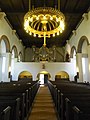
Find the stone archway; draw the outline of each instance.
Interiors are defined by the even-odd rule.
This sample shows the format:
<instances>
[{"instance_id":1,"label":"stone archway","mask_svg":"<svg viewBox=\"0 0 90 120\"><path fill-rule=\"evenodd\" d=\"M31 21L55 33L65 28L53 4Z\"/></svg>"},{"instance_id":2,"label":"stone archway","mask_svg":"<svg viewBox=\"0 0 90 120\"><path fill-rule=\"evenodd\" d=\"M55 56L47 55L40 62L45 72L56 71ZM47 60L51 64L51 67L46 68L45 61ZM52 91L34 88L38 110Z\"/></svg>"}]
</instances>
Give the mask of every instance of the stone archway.
<instances>
[{"instance_id":1,"label":"stone archway","mask_svg":"<svg viewBox=\"0 0 90 120\"><path fill-rule=\"evenodd\" d=\"M79 41L77 49L77 53L82 53L82 46L84 41L88 42L87 43L88 46L89 44L89 42L86 36L82 36Z\"/></svg>"},{"instance_id":2,"label":"stone archway","mask_svg":"<svg viewBox=\"0 0 90 120\"><path fill-rule=\"evenodd\" d=\"M72 59L75 51L76 54L76 47L74 46L72 46L70 54L70 56Z\"/></svg>"},{"instance_id":3,"label":"stone archway","mask_svg":"<svg viewBox=\"0 0 90 120\"><path fill-rule=\"evenodd\" d=\"M18 58L18 51L16 46L14 45L12 48L11 52L13 52L14 56L13 54L13 58Z\"/></svg>"},{"instance_id":4,"label":"stone archway","mask_svg":"<svg viewBox=\"0 0 90 120\"><path fill-rule=\"evenodd\" d=\"M2 35L0 39L0 44L2 40L5 42L6 48L6 52L10 52L10 43L8 37L4 35Z\"/></svg>"},{"instance_id":5,"label":"stone archway","mask_svg":"<svg viewBox=\"0 0 90 120\"><path fill-rule=\"evenodd\" d=\"M89 42L87 37L86 36L82 36L79 41L77 49L77 65L78 71L77 71L79 75L79 81L82 82L86 81L90 78L88 77L89 75L89 69L88 65L89 67L88 58L88 48Z\"/></svg>"},{"instance_id":6,"label":"stone archway","mask_svg":"<svg viewBox=\"0 0 90 120\"><path fill-rule=\"evenodd\" d=\"M0 80L5 82L6 80L6 82L10 80L10 75L9 77L10 73L9 75L10 71L10 61L11 57L10 54L11 56L10 51L10 44L8 39L7 36L3 35L2 35L0 39Z\"/></svg>"},{"instance_id":7,"label":"stone archway","mask_svg":"<svg viewBox=\"0 0 90 120\"><path fill-rule=\"evenodd\" d=\"M19 74L18 79L19 80L32 80L33 76L32 75L29 71L23 71Z\"/></svg>"},{"instance_id":8,"label":"stone archway","mask_svg":"<svg viewBox=\"0 0 90 120\"><path fill-rule=\"evenodd\" d=\"M76 47L74 46L72 46L70 55L71 59L72 64L73 62L73 68L74 66L73 70L74 68L74 76L78 75L77 74L77 73L76 60Z\"/></svg>"},{"instance_id":9,"label":"stone archway","mask_svg":"<svg viewBox=\"0 0 90 120\"><path fill-rule=\"evenodd\" d=\"M17 62L18 54L17 47L14 45L11 50L12 55L11 58L11 78L13 79L14 72L15 62Z\"/></svg>"},{"instance_id":10,"label":"stone archway","mask_svg":"<svg viewBox=\"0 0 90 120\"><path fill-rule=\"evenodd\" d=\"M55 80L69 80L69 74L65 71L60 71L58 72L57 72L55 76Z\"/></svg>"},{"instance_id":11,"label":"stone archway","mask_svg":"<svg viewBox=\"0 0 90 120\"><path fill-rule=\"evenodd\" d=\"M18 57L18 62L22 61L22 53L20 51Z\"/></svg>"}]
</instances>

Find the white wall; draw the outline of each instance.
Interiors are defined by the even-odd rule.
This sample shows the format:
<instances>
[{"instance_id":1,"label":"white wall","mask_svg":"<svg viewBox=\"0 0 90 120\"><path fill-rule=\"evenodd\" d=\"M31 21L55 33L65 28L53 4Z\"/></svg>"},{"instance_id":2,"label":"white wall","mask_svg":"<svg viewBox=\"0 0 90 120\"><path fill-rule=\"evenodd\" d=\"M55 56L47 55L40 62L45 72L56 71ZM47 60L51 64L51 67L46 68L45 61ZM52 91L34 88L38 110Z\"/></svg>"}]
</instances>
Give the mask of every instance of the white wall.
<instances>
[{"instance_id":1,"label":"white wall","mask_svg":"<svg viewBox=\"0 0 90 120\"><path fill-rule=\"evenodd\" d=\"M5 16L5 13L4 12L0 12L0 38L2 38L2 36L6 36L7 37L10 44L10 53L6 53L5 57L6 56L5 72L6 73L2 74L2 61L3 51L1 51L2 53L1 52L2 55L0 57L0 81L3 80L5 82L9 82L10 80L9 76L8 75L10 71L9 72L9 68L11 64L11 51L13 46L16 46L17 48L18 55L20 51L22 54L23 56L24 54L24 48L19 38L16 34L17 31L13 30L10 25L10 23L9 25ZM2 78L1 80L2 76L4 76L3 79Z\"/></svg>"},{"instance_id":2,"label":"white wall","mask_svg":"<svg viewBox=\"0 0 90 120\"><path fill-rule=\"evenodd\" d=\"M10 49L12 49L13 45L16 45L18 51L18 55L21 50L22 54L23 54L23 52L24 48L18 37L16 36L15 31L16 30L12 30L11 28L4 17L3 16L4 13L0 12L0 37L4 35L7 36L8 39L10 43ZM16 31L16 32L17 32L18 31Z\"/></svg>"},{"instance_id":3,"label":"white wall","mask_svg":"<svg viewBox=\"0 0 90 120\"><path fill-rule=\"evenodd\" d=\"M12 80L18 80L18 75L23 71L29 71L33 76L33 80L36 80L37 74L42 71L48 71L46 72L50 73L52 81L53 80L55 80L55 77L56 73L61 72L59 71L64 71L68 73L70 77L70 80L74 80L74 75L75 77L74 71L74 67L73 63L65 62L66 63L54 62L49 63L51 62L49 62L45 63L45 69L42 69L42 64L44 63L29 62L17 62L16 61L15 66L14 72Z\"/></svg>"},{"instance_id":4,"label":"white wall","mask_svg":"<svg viewBox=\"0 0 90 120\"><path fill-rule=\"evenodd\" d=\"M74 46L77 48L78 44L79 41L82 36L86 36L88 39L90 43L90 10L88 13L88 19L84 19L80 25L75 32L75 34L73 34L69 41L69 42L72 48L73 45Z\"/></svg>"},{"instance_id":5,"label":"white wall","mask_svg":"<svg viewBox=\"0 0 90 120\"><path fill-rule=\"evenodd\" d=\"M90 10L85 16L85 13L83 17L82 15L83 19L83 20L79 26L74 32L69 41L69 43L72 49L72 46L75 46L76 47L76 51L79 43L79 41L82 36L86 36L89 42L90 45ZM88 58L86 65L86 70L85 68L86 72L86 75L87 73L86 78L83 73L84 72L80 73L84 75L82 76L84 76L82 81L89 81L90 83L90 74L89 76L90 72L90 68L89 70L90 62L90 53L89 48L90 46L88 45L86 45L88 44L84 42L82 46L82 54L87 54L87 58L88 56L87 60ZM83 61L79 61L77 62L81 62ZM80 69L80 66L79 67Z\"/></svg>"}]
</instances>

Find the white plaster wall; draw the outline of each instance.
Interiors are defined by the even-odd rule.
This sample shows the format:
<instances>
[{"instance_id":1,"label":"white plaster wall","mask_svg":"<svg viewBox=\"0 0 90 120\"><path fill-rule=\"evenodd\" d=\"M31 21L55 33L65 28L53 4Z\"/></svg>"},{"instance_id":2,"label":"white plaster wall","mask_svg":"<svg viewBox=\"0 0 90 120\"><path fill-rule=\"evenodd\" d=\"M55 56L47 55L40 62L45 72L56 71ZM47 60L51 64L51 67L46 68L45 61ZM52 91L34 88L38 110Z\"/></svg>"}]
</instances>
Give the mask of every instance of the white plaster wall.
<instances>
[{"instance_id":1,"label":"white plaster wall","mask_svg":"<svg viewBox=\"0 0 90 120\"><path fill-rule=\"evenodd\" d=\"M5 14L1 12L0 13L0 39L3 35L6 36L8 38L10 45L10 52L12 48L14 45L17 47L18 55L20 51L21 52L24 58L24 48L21 42L20 43L20 38L15 34L15 30L12 30L12 29L6 20L6 17L5 19L3 15ZM9 67L11 63L11 56L7 55L10 53L7 53L6 56L7 57L6 60L5 70L4 77L3 81L5 82L9 82L10 81L9 77L8 79ZM1 63L2 65L2 58L0 58L0 68L2 68ZM0 74L2 77L2 69L0 69ZM1 78L0 76L0 80L1 82Z\"/></svg>"},{"instance_id":2,"label":"white plaster wall","mask_svg":"<svg viewBox=\"0 0 90 120\"><path fill-rule=\"evenodd\" d=\"M9 25L5 19L6 18L0 18L0 37L3 35L7 36L8 40L9 38L10 46L11 47L10 50L13 46L14 45L16 45L18 51L18 55L21 50L22 54L23 54L24 47L23 46L19 39L21 38L18 38L14 32ZM17 32L17 31L16 30L16 32Z\"/></svg>"},{"instance_id":3,"label":"white plaster wall","mask_svg":"<svg viewBox=\"0 0 90 120\"><path fill-rule=\"evenodd\" d=\"M77 50L77 46L79 41L82 36L86 36L88 39L90 44L90 10L88 13L88 20L86 19L85 18L77 29L76 32L76 36L74 33L72 36L69 41L69 42L72 48L73 44L76 48Z\"/></svg>"},{"instance_id":4,"label":"white plaster wall","mask_svg":"<svg viewBox=\"0 0 90 120\"><path fill-rule=\"evenodd\" d=\"M55 80L55 76L57 72L58 73L60 71L65 71L69 74L70 78L70 80L74 80L74 75L75 77L74 71L74 67L73 63L66 62L64 63L57 62L55 63L56 62L47 63L49 62L45 63L45 69L42 69L42 64L44 63L29 62L19 62L21 63L17 62L16 61L15 66L14 73L12 77L12 80L18 80L18 75L23 71L29 71L33 76L33 80L36 80L37 74L42 71L46 71L50 73L52 81L53 80Z\"/></svg>"},{"instance_id":5,"label":"white plaster wall","mask_svg":"<svg viewBox=\"0 0 90 120\"><path fill-rule=\"evenodd\" d=\"M82 36L86 36L90 44L90 10L88 13L88 19L86 18L85 17L75 32L71 37L69 41L71 47L74 46L76 47L76 51L78 46L79 41ZM82 46L82 53L87 54L88 54L88 66L86 63L86 70L87 76L89 76L88 80L86 80L90 82L90 78L89 73L90 75L90 69L88 70L89 65L90 67L90 51L88 51L89 49L87 45L88 44L84 42ZM78 61L81 62L83 61ZM79 67L80 69L80 66ZM84 79L83 80L84 82Z\"/></svg>"}]
</instances>

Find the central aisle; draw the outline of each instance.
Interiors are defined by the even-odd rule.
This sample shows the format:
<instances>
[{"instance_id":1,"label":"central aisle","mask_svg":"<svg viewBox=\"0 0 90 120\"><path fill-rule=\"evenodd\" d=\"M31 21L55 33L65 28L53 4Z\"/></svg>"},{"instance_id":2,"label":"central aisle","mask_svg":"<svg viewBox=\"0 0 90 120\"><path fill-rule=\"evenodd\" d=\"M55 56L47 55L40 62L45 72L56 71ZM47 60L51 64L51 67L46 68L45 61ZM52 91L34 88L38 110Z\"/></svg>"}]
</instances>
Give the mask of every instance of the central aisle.
<instances>
[{"instance_id":1,"label":"central aisle","mask_svg":"<svg viewBox=\"0 0 90 120\"><path fill-rule=\"evenodd\" d=\"M47 86L40 86L40 87L34 101L33 107L30 115L28 120L57 120L56 111L55 113L54 104L52 98Z\"/></svg>"}]
</instances>

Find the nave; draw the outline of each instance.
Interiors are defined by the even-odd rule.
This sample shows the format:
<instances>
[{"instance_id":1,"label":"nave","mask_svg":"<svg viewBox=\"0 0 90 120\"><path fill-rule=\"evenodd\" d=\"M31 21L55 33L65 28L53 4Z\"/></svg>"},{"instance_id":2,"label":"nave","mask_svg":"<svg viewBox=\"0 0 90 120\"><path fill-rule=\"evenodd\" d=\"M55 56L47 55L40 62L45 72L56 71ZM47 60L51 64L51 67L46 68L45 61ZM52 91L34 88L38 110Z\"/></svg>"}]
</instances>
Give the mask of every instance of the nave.
<instances>
[{"instance_id":1,"label":"nave","mask_svg":"<svg viewBox=\"0 0 90 120\"><path fill-rule=\"evenodd\" d=\"M40 81L25 80L21 80L17 82L15 82L17 81L0 83L0 120L90 120L90 84L88 83L79 83L71 81L64 79L61 79L53 81L49 80L47 82L47 86L41 86L39 82Z\"/></svg>"},{"instance_id":2,"label":"nave","mask_svg":"<svg viewBox=\"0 0 90 120\"><path fill-rule=\"evenodd\" d=\"M28 120L57 120L57 116L54 103L53 102L52 97L47 86L40 86L40 87L34 101L31 113Z\"/></svg>"}]
</instances>

